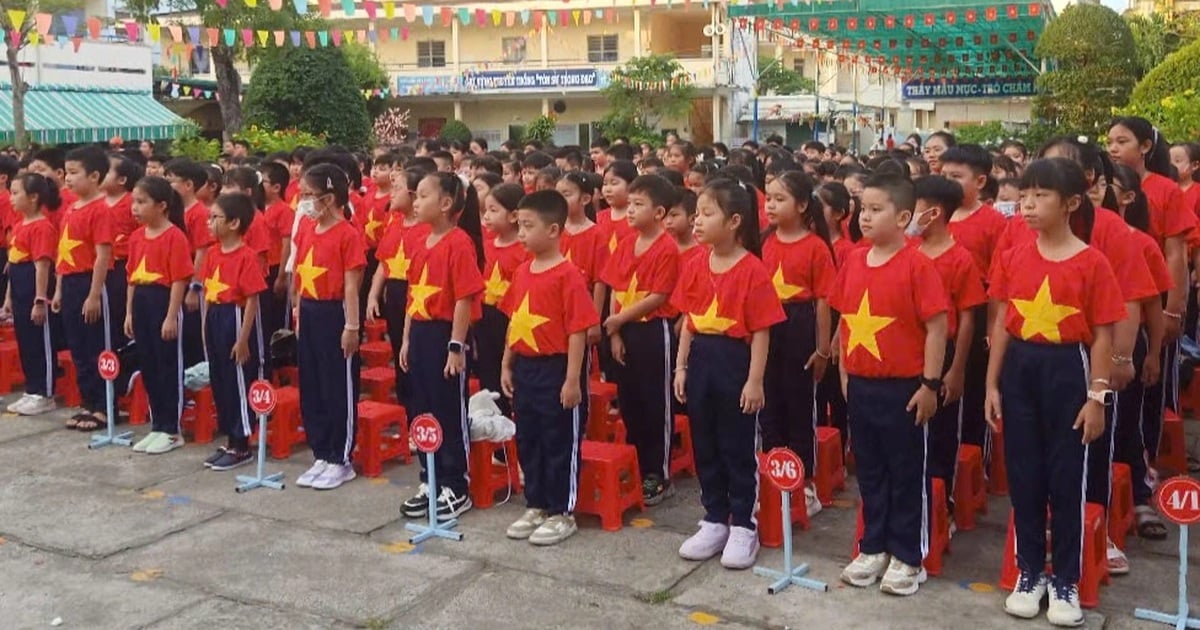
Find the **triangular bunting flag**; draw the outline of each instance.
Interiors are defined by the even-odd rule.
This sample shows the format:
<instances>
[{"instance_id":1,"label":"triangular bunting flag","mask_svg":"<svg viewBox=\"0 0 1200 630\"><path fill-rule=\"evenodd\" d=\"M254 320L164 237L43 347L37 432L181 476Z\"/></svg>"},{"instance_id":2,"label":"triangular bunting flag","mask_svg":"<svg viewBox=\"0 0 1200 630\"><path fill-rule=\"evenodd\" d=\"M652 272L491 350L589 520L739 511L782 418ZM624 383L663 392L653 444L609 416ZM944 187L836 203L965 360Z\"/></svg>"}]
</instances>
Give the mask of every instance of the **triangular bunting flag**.
<instances>
[{"instance_id":1,"label":"triangular bunting flag","mask_svg":"<svg viewBox=\"0 0 1200 630\"><path fill-rule=\"evenodd\" d=\"M368 38L371 43L377 43L378 39L377 31L373 30L367 31ZM385 34L386 34L386 31L380 31Z\"/></svg>"},{"instance_id":2,"label":"triangular bunting flag","mask_svg":"<svg viewBox=\"0 0 1200 630\"><path fill-rule=\"evenodd\" d=\"M376 3L372 0L365 0L363 4L369 21L374 21L377 16L377 8Z\"/></svg>"},{"instance_id":3,"label":"triangular bunting flag","mask_svg":"<svg viewBox=\"0 0 1200 630\"><path fill-rule=\"evenodd\" d=\"M394 19L395 15L395 2L392 0L384 0L383 4L384 10L384 14L386 19Z\"/></svg>"},{"instance_id":4,"label":"triangular bunting flag","mask_svg":"<svg viewBox=\"0 0 1200 630\"><path fill-rule=\"evenodd\" d=\"M327 47L329 44L329 31L318 31L318 39L321 47Z\"/></svg>"},{"instance_id":5,"label":"triangular bunting flag","mask_svg":"<svg viewBox=\"0 0 1200 630\"><path fill-rule=\"evenodd\" d=\"M184 43L182 32L182 27L178 25L169 25L168 30L171 36L175 43Z\"/></svg>"},{"instance_id":6,"label":"triangular bunting flag","mask_svg":"<svg viewBox=\"0 0 1200 630\"><path fill-rule=\"evenodd\" d=\"M575 26L579 26L581 21L582 11L578 10L574 10L570 12Z\"/></svg>"},{"instance_id":7,"label":"triangular bunting flag","mask_svg":"<svg viewBox=\"0 0 1200 630\"><path fill-rule=\"evenodd\" d=\"M272 11L278 11L282 9L283 4L282 0L269 0L269 5Z\"/></svg>"},{"instance_id":8,"label":"triangular bunting flag","mask_svg":"<svg viewBox=\"0 0 1200 630\"><path fill-rule=\"evenodd\" d=\"M250 8L256 8L257 4L257 0L244 0L246 6Z\"/></svg>"},{"instance_id":9,"label":"triangular bunting flag","mask_svg":"<svg viewBox=\"0 0 1200 630\"><path fill-rule=\"evenodd\" d=\"M219 29L215 28L207 28L206 33L209 43L209 47L216 47L219 42Z\"/></svg>"},{"instance_id":10,"label":"triangular bunting flag","mask_svg":"<svg viewBox=\"0 0 1200 630\"><path fill-rule=\"evenodd\" d=\"M441 22L443 27L450 27L453 19L453 10L449 7L442 7L440 11Z\"/></svg>"},{"instance_id":11,"label":"triangular bunting flag","mask_svg":"<svg viewBox=\"0 0 1200 630\"><path fill-rule=\"evenodd\" d=\"M89 37L90 39L95 40L99 38L102 24L99 18L94 16L92 16L87 18L87 26Z\"/></svg>"},{"instance_id":12,"label":"triangular bunting flag","mask_svg":"<svg viewBox=\"0 0 1200 630\"><path fill-rule=\"evenodd\" d=\"M590 25L592 21L593 12L589 10L588 11L584 11L582 16L584 25Z\"/></svg>"},{"instance_id":13,"label":"triangular bunting flag","mask_svg":"<svg viewBox=\"0 0 1200 630\"><path fill-rule=\"evenodd\" d=\"M285 31L281 30L274 30L273 33L274 43L276 47L283 47L285 40Z\"/></svg>"},{"instance_id":14,"label":"triangular bunting flag","mask_svg":"<svg viewBox=\"0 0 1200 630\"><path fill-rule=\"evenodd\" d=\"M403 5L403 11L405 19L408 23L413 23L416 18L416 7L412 4L407 3Z\"/></svg>"},{"instance_id":15,"label":"triangular bunting flag","mask_svg":"<svg viewBox=\"0 0 1200 630\"><path fill-rule=\"evenodd\" d=\"M139 34L139 25L135 22L131 20L127 20L124 24L127 39L132 42L137 41Z\"/></svg>"},{"instance_id":16,"label":"triangular bunting flag","mask_svg":"<svg viewBox=\"0 0 1200 630\"><path fill-rule=\"evenodd\" d=\"M407 41L409 37L410 33L410 28L407 26L403 26L400 30L402 40Z\"/></svg>"},{"instance_id":17,"label":"triangular bunting flag","mask_svg":"<svg viewBox=\"0 0 1200 630\"><path fill-rule=\"evenodd\" d=\"M476 22L478 26L482 27L486 25L487 17L487 10L478 7L475 11L475 16Z\"/></svg>"},{"instance_id":18,"label":"triangular bunting flag","mask_svg":"<svg viewBox=\"0 0 1200 630\"><path fill-rule=\"evenodd\" d=\"M223 9L227 7L228 1L229 0L216 0L217 4Z\"/></svg>"},{"instance_id":19,"label":"triangular bunting flag","mask_svg":"<svg viewBox=\"0 0 1200 630\"><path fill-rule=\"evenodd\" d=\"M305 15L308 11L308 4L307 0L293 0L293 5L294 9L298 15Z\"/></svg>"},{"instance_id":20,"label":"triangular bunting flag","mask_svg":"<svg viewBox=\"0 0 1200 630\"><path fill-rule=\"evenodd\" d=\"M36 24L36 31L44 37L47 35L51 26L53 17L50 13L39 13L35 16Z\"/></svg>"},{"instance_id":21,"label":"triangular bunting flag","mask_svg":"<svg viewBox=\"0 0 1200 630\"><path fill-rule=\"evenodd\" d=\"M242 29L241 32L243 45L247 47L253 47L254 41L254 35L252 29Z\"/></svg>"},{"instance_id":22,"label":"triangular bunting flag","mask_svg":"<svg viewBox=\"0 0 1200 630\"><path fill-rule=\"evenodd\" d=\"M355 12L355 5L354 0L341 0L341 4L343 13L345 17L349 18L354 16Z\"/></svg>"},{"instance_id":23,"label":"triangular bunting flag","mask_svg":"<svg viewBox=\"0 0 1200 630\"><path fill-rule=\"evenodd\" d=\"M191 43L196 44L200 44L200 26L189 26L188 29L188 39Z\"/></svg>"},{"instance_id":24,"label":"triangular bunting flag","mask_svg":"<svg viewBox=\"0 0 1200 630\"><path fill-rule=\"evenodd\" d=\"M157 44L161 39L161 24L147 24L147 31L150 41Z\"/></svg>"},{"instance_id":25,"label":"triangular bunting flag","mask_svg":"<svg viewBox=\"0 0 1200 630\"><path fill-rule=\"evenodd\" d=\"M268 40L269 35L269 31L260 29L255 31L259 47L266 47Z\"/></svg>"},{"instance_id":26,"label":"triangular bunting flag","mask_svg":"<svg viewBox=\"0 0 1200 630\"><path fill-rule=\"evenodd\" d=\"M327 18L330 16L331 10L332 0L318 0L319 13L322 17Z\"/></svg>"},{"instance_id":27,"label":"triangular bunting flag","mask_svg":"<svg viewBox=\"0 0 1200 630\"><path fill-rule=\"evenodd\" d=\"M503 15L501 11L497 10L492 10L491 13L492 22L493 26L500 26Z\"/></svg>"},{"instance_id":28,"label":"triangular bunting flag","mask_svg":"<svg viewBox=\"0 0 1200 630\"><path fill-rule=\"evenodd\" d=\"M69 38L65 35L57 35L57 43L60 49L65 48L66 44L69 43Z\"/></svg>"},{"instance_id":29,"label":"triangular bunting flag","mask_svg":"<svg viewBox=\"0 0 1200 630\"><path fill-rule=\"evenodd\" d=\"M72 43L74 52L78 53L83 40L82 37L76 36L71 38Z\"/></svg>"},{"instance_id":30,"label":"triangular bunting flag","mask_svg":"<svg viewBox=\"0 0 1200 630\"><path fill-rule=\"evenodd\" d=\"M315 32L311 31L305 31L304 34L309 48L312 49L316 47L316 36Z\"/></svg>"},{"instance_id":31,"label":"triangular bunting flag","mask_svg":"<svg viewBox=\"0 0 1200 630\"><path fill-rule=\"evenodd\" d=\"M520 11L520 16L522 25L528 25L530 21L531 11L527 9Z\"/></svg>"},{"instance_id":32,"label":"triangular bunting flag","mask_svg":"<svg viewBox=\"0 0 1200 630\"><path fill-rule=\"evenodd\" d=\"M505 25L508 27L514 27L516 19L516 14L512 11L505 11Z\"/></svg>"},{"instance_id":33,"label":"triangular bunting flag","mask_svg":"<svg viewBox=\"0 0 1200 630\"><path fill-rule=\"evenodd\" d=\"M389 30L390 34L390 38L393 40L397 40L399 37L399 27L391 27Z\"/></svg>"},{"instance_id":34,"label":"triangular bunting flag","mask_svg":"<svg viewBox=\"0 0 1200 630\"><path fill-rule=\"evenodd\" d=\"M294 30L289 31L290 40L293 47L300 47L301 32Z\"/></svg>"},{"instance_id":35,"label":"triangular bunting flag","mask_svg":"<svg viewBox=\"0 0 1200 630\"><path fill-rule=\"evenodd\" d=\"M233 47L236 43L236 36L237 34L235 30L230 28L222 29L222 33L225 45L229 47Z\"/></svg>"},{"instance_id":36,"label":"triangular bunting flag","mask_svg":"<svg viewBox=\"0 0 1200 630\"><path fill-rule=\"evenodd\" d=\"M25 10L13 9L9 9L7 12L11 28L18 31L23 25L27 16L27 12Z\"/></svg>"},{"instance_id":37,"label":"triangular bunting flag","mask_svg":"<svg viewBox=\"0 0 1200 630\"><path fill-rule=\"evenodd\" d=\"M75 14L64 14L61 18L65 34L69 37L76 35L79 21L79 17Z\"/></svg>"},{"instance_id":38,"label":"triangular bunting flag","mask_svg":"<svg viewBox=\"0 0 1200 630\"><path fill-rule=\"evenodd\" d=\"M39 44L41 39L40 34L35 31L29 32L28 36L30 44L35 46Z\"/></svg>"},{"instance_id":39,"label":"triangular bunting flag","mask_svg":"<svg viewBox=\"0 0 1200 630\"><path fill-rule=\"evenodd\" d=\"M360 30L355 31L353 41L360 43L364 43L366 40L367 31L363 29L358 29Z\"/></svg>"}]
</instances>

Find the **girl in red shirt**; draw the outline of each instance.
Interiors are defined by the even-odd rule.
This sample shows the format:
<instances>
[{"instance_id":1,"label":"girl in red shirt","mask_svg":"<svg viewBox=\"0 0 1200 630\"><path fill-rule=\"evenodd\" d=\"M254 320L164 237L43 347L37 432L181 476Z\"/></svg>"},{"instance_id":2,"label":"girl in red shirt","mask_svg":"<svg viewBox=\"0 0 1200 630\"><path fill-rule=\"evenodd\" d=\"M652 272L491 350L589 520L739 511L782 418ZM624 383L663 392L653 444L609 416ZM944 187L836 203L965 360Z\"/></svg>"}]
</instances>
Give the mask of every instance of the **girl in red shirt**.
<instances>
[{"instance_id":1,"label":"girl in red shirt","mask_svg":"<svg viewBox=\"0 0 1200 630\"><path fill-rule=\"evenodd\" d=\"M764 451L777 447L791 448L804 462L806 480L816 479L816 409L815 385L823 379L830 356L831 318L827 300L836 271L823 207L815 196L811 181L803 172L791 170L780 173L767 185L766 213L770 224L763 242L763 259L779 301L783 304L786 319L771 328L771 344L765 385L768 404L760 421ZM822 508L812 481L804 488L808 515L815 515Z\"/></svg>"},{"instance_id":2,"label":"girl in red shirt","mask_svg":"<svg viewBox=\"0 0 1200 630\"><path fill-rule=\"evenodd\" d=\"M670 145L667 149L664 164L666 168L677 172L681 175L685 175L692 167L696 163L697 153L695 146L690 141L679 141Z\"/></svg>"},{"instance_id":3,"label":"girl in red shirt","mask_svg":"<svg viewBox=\"0 0 1200 630\"><path fill-rule=\"evenodd\" d=\"M556 184L556 189L567 201L568 215L559 240L560 252L583 272L598 313L604 313L606 306L607 288L600 280L600 275L609 257L607 231L595 222L596 214L593 202L596 196L595 175L574 171L565 174ZM599 324L588 329L587 340L589 347L602 343Z\"/></svg>"},{"instance_id":4,"label":"girl in red shirt","mask_svg":"<svg viewBox=\"0 0 1200 630\"><path fill-rule=\"evenodd\" d=\"M835 267L840 269L849 254L856 247L846 228L851 214L852 198L847 188L842 183L832 182L819 186L816 190L817 197L822 202L826 223L829 227ZM827 369L823 378L817 387L816 397L817 401L816 415L818 426L832 426L838 428L843 445L849 444L846 404L837 369ZM835 311L831 311L830 331L837 331L841 316Z\"/></svg>"},{"instance_id":5,"label":"girl in red shirt","mask_svg":"<svg viewBox=\"0 0 1200 630\"><path fill-rule=\"evenodd\" d=\"M144 174L144 168L134 161L119 155L111 155L109 171L101 184L110 212L114 231L113 254L113 267L107 275L106 286L110 302L115 347L123 347L126 341L122 325L126 314L126 266L128 255L128 238L138 226L131 210L131 192Z\"/></svg>"},{"instance_id":6,"label":"girl in red shirt","mask_svg":"<svg viewBox=\"0 0 1200 630\"><path fill-rule=\"evenodd\" d=\"M1200 144L1194 143L1177 143L1172 145L1169 151L1171 164L1175 169L1177 181L1184 195L1185 207L1196 213L1200 218L1200 186L1195 185L1200 174Z\"/></svg>"},{"instance_id":7,"label":"girl in red shirt","mask_svg":"<svg viewBox=\"0 0 1200 630\"><path fill-rule=\"evenodd\" d=\"M525 192L518 185L502 184L490 190L484 201L483 226L488 229L489 236L484 242L484 265L483 274L485 285L481 318L473 327L477 363L473 366L482 388L500 394L500 373L509 318L499 307L510 288L514 272L529 256L517 238L516 210ZM502 397L496 401L504 415L509 415L510 407L507 399Z\"/></svg>"},{"instance_id":8,"label":"girl in red shirt","mask_svg":"<svg viewBox=\"0 0 1200 630\"><path fill-rule=\"evenodd\" d=\"M760 547L753 515L758 489L757 418L764 405L764 378L771 340L770 327L786 319L768 271L760 259L757 211L752 187L722 177L708 185L697 201L696 238L711 249L710 256L694 259L682 273L670 300L687 321L679 343L673 389L676 398L687 405L704 513L699 530L679 547L680 556L689 560L706 560L721 552L723 567L742 570L753 565Z\"/></svg>"},{"instance_id":9,"label":"girl in red shirt","mask_svg":"<svg viewBox=\"0 0 1200 630\"><path fill-rule=\"evenodd\" d=\"M628 219L627 212L629 204L628 187L638 176L637 166L632 162L627 160L614 160L605 171L601 193L610 207L597 213L596 223L609 232L608 250L610 254L615 251L619 242L635 232Z\"/></svg>"},{"instance_id":10,"label":"girl in red shirt","mask_svg":"<svg viewBox=\"0 0 1200 630\"><path fill-rule=\"evenodd\" d=\"M1054 625L1082 624L1078 588L1088 445L1104 433L1106 408L1114 402L1111 386L1113 324L1126 316L1119 285L1106 258L1074 234L1073 226L1089 225L1094 210L1087 196L1089 185L1082 168L1070 159L1050 158L1030 163L1022 176L1022 218L1039 233L1036 240L1003 253L992 271L989 295L1001 305L992 329L985 414L994 431L1003 416L1007 464L1015 525L1019 580L1005 604L1006 613L1029 619L1040 613L1040 600L1050 592L1048 619ZM1052 574L1045 575L1047 506L1052 530Z\"/></svg>"},{"instance_id":11,"label":"girl in red shirt","mask_svg":"<svg viewBox=\"0 0 1200 630\"><path fill-rule=\"evenodd\" d=\"M51 180L41 175L29 173L13 178L10 189L12 208L19 218L14 221L6 259L8 283L1 313L12 317L25 384L25 395L7 407L7 412L23 415L37 415L55 410L54 391L55 353L51 327L47 318L49 293L52 282L58 235L53 223L46 215L42 208L57 210L60 205L59 189Z\"/></svg>"}]
</instances>

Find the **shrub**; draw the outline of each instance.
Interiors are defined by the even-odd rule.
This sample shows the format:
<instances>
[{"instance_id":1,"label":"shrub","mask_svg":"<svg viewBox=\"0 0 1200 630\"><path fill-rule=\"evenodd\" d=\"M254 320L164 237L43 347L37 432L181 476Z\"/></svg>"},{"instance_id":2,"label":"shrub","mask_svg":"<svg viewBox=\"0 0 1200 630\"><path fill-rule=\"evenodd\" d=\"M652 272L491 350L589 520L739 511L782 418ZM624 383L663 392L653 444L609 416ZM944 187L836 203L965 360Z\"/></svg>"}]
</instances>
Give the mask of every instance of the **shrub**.
<instances>
[{"instance_id":1,"label":"shrub","mask_svg":"<svg viewBox=\"0 0 1200 630\"><path fill-rule=\"evenodd\" d=\"M531 121L525 129L522 142L529 142L536 141L544 144L552 142L557 125L555 120L551 116L541 115Z\"/></svg>"},{"instance_id":2,"label":"shrub","mask_svg":"<svg viewBox=\"0 0 1200 630\"><path fill-rule=\"evenodd\" d=\"M325 137L329 142L357 148L368 146L371 124L361 89L357 84L344 55L336 48L288 48L268 49L257 66L243 102L246 124L266 129L294 129Z\"/></svg>"},{"instance_id":3,"label":"shrub","mask_svg":"<svg viewBox=\"0 0 1200 630\"><path fill-rule=\"evenodd\" d=\"M1200 39L1173 53L1147 74L1134 88L1130 104L1140 108L1152 107L1167 97L1181 94L1190 89L1200 91L1200 74L1196 70L1200 65Z\"/></svg>"},{"instance_id":4,"label":"shrub","mask_svg":"<svg viewBox=\"0 0 1200 630\"><path fill-rule=\"evenodd\" d=\"M450 120L441 129L439 137L443 142L458 141L464 143L469 143L472 138L472 133L468 126L463 122L459 120Z\"/></svg>"}]
</instances>

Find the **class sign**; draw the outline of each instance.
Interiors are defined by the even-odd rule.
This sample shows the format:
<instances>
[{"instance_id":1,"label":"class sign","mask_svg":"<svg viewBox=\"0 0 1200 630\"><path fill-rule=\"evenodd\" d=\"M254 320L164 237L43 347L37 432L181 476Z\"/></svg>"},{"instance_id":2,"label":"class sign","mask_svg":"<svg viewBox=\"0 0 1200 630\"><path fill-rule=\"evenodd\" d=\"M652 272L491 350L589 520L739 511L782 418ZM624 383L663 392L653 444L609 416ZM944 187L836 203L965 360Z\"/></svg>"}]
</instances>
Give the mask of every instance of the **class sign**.
<instances>
[{"instance_id":1,"label":"class sign","mask_svg":"<svg viewBox=\"0 0 1200 630\"><path fill-rule=\"evenodd\" d=\"M1036 94L1034 79L1002 79L973 78L969 79L919 80L903 83L902 94L905 100L1010 98L1008 97L1028 97Z\"/></svg>"}]
</instances>

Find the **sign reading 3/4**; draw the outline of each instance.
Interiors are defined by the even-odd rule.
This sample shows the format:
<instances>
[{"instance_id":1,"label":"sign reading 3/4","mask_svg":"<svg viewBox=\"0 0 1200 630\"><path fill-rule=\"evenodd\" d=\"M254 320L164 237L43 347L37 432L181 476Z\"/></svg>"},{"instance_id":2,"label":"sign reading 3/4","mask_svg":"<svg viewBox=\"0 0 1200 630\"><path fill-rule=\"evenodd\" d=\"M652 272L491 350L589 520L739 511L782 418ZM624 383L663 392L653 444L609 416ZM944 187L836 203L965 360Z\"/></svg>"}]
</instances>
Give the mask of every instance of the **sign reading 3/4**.
<instances>
[{"instance_id":1,"label":"sign reading 3/4","mask_svg":"<svg viewBox=\"0 0 1200 630\"><path fill-rule=\"evenodd\" d=\"M424 453L435 453L440 447L443 440L442 430L437 420L431 414L422 414L414 419L410 427L410 435L418 450Z\"/></svg>"},{"instance_id":2,"label":"sign reading 3/4","mask_svg":"<svg viewBox=\"0 0 1200 630\"><path fill-rule=\"evenodd\" d=\"M1193 524L1200 523L1200 481L1184 476L1179 476L1167 480L1161 484L1158 490L1157 501L1159 511L1167 519L1181 526L1185 527Z\"/></svg>"},{"instance_id":3,"label":"sign reading 3/4","mask_svg":"<svg viewBox=\"0 0 1200 630\"><path fill-rule=\"evenodd\" d=\"M249 405L252 411L257 414L264 415L270 414L274 409L276 405L276 393L272 384L267 381L259 379L251 383L248 391Z\"/></svg>"}]
</instances>

